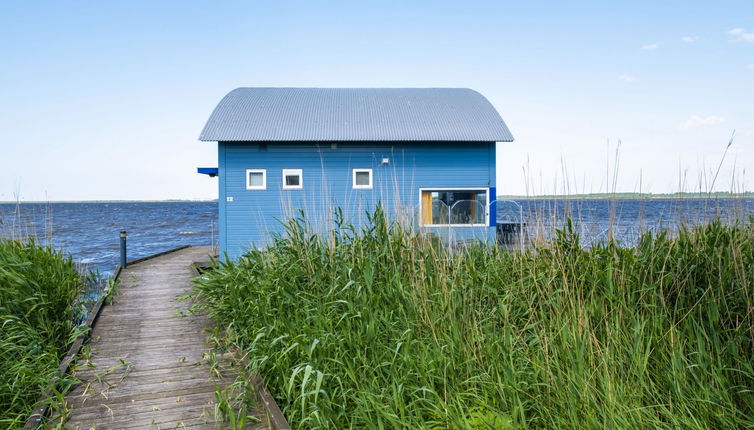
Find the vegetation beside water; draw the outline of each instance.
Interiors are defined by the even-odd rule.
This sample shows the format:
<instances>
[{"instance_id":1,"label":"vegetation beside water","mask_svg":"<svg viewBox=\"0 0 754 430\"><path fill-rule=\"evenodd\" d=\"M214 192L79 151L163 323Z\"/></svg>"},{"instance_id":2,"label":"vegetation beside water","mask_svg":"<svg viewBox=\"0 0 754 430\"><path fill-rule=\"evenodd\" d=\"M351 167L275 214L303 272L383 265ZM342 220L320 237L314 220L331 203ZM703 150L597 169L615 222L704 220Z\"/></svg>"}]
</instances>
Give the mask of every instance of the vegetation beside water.
<instances>
[{"instance_id":1,"label":"vegetation beside water","mask_svg":"<svg viewBox=\"0 0 754 430\"><path fill-rule=\"evenodd\" d=\"M69 346L78 333L78 320L86 310L81 302L81 295L84 287L73 260L50 248L41 246L33 241L0 240L0 428L22 428L32 408L49 384Z\"/></svg>"},{"instance_id":2,"label":"vegetation beside water","mask_svg":"<svg viewBox=\"0 0 754 430\"><path fill-rule=\"evenodd\" d=\"M526 252L509 253L485 246L471 247L450 257L442 246L388 222L378 209L371 226L360 231L342 224L324 239L310 233L303 219L293 220L268 249L250 251L237 262L224 263L195 282L197 303L227 328L227 344L240 349L249 361L249 370L261 374L294 428L426 428L430 429L583 428L751 428L754 421L754 220L729 226L719 222L679 232L675 237L645 235L633 250L610 243L583 249L572 230L559 231L553 241Z\"/></svg>"},{"instance_id":3,"label":"vegetation beside water","mask_svg":"<svg viewBox=\"0 0 754 430\"><path fill-rule=\"evenodd\" d=\"M651 193L627 192L593 193L565 194L547 194L519 196L510 196L500 195L495 198L503 200L507 199L520 200L562 199L667 199L706 199L729 198L754 198L754 192L703 192L698 192Z\"/></svg>"}]
</instances>

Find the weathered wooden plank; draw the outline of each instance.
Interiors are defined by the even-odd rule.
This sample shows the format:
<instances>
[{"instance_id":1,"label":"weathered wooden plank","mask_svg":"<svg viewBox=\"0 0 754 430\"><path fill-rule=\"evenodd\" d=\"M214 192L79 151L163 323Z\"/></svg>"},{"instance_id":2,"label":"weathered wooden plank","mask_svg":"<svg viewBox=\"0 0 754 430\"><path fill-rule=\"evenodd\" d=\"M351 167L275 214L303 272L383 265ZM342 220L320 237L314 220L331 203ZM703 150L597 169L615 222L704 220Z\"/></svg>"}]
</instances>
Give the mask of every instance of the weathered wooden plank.
<instances>
[{"instance_id":1,"label":"weathered wooden plank","mask_svg":"<svg viewBox=\"0 0 754 430\"><path fill-rule=\"evenodd\" d=\"M132 378L140 377L142 375L150 375L157 377L160 375L192 375L196 374L195 366L201 365L203 361L192 362L186 361L181 362L171 363L163 365L147 365L140 367L132 367L127 369L119 363L107 368L86 368L76 371L73 375L82 380L118 378L123 374L127 374ZM224 375L229 374L234 374L235 369L231 369L224 365L221 365L218 370Z\"/></svg>"},{"instance_id":2,"label":"weathered wooden plank","mask_svg":"<svg viewBox=\"0 0 754 430\"><path fill-rule=\"evenodd\" d=\"M129 380L134 380L144 378L149 378L156 379L161 377L177 379L178 378L186 378L197 373L192 365L185 366L152 369L148 370L128 369L119 366L115 366L109 369L98 372L91 371L84 373L79 373L74 376L83 379L95 379L109 382L124 379L127 375ZM224 376L235 374L232 369L221 368L217 370Z\"/></svg>"},{"instance_id":3,"label":"weathered wooden plank","mask_svg":"<svg viewBox=\"0 0 754 430\"><path fill-rule=\"evenodd\" d=\"M132 314L124 314L110 313L101 317L101 322L107 326L112 326L116 328L121 327L124 322L131 323L138 327L149 327L166 323L175 323L176 315L167 313L162 315L149 315L147 311ZM183 324L190 327L206 327L196 324L196 322L189 321Z\"/></svg>"},{"instance_id":4,"label":"weathered wooden plank","mask_svg":"<svg viewBox=\"0 0 754 430\"><path fill-rule=\"evenodd\" d=\"M188 410L193 414L197 411L209 411L209 418L214 416L215 401L207 402L203 393L176 398L146 400L123 405L113 404L112 406L105 404L83 407L79 413L80 423L88 420L103 419L104 415L106 421L113 422L124 418L135 419L146 417L154 418L156 416L163 420L167 418L169 414L181 414ZM264 417L262 411L251 411L252 416Z\"/></svg>"},{"instance_id":5,"label":"weathered wooden plank","mask_svg":"<svg viewBox=\"0 0 754 430\"><path fill-rule=\"evenodd\" d=\"M72 391L72 395L70 399L75 402L79 399L86 400L97 394L111 401L117 401L122 398L128 398L127 401L134 395L146 392L178 391L199 388L203 388L208 391L212 391L224 381L212 379L207 375L193 376L187 379L181 380L171 380L160 378L149 380L131 380L127 377L121 381L110 383L98 381L92 381L83 386L86 388L80 390L81 395L77 397L78 392Z\"/></svg>"},{"instance_id":6,"label":"weathered wooden plank","mask_svg":"<svg viewBox=\"0 0 754 430\"><path fill-rule=\"evenodd\" d=\"M144 358L153 355L160 355L160 351L167 351L174 355L177 355L183 352L187 352L193 354L199 352L207 352L208 346L191 344L186 340L187 334L179 335L185 338L179 342L162 344L142 342L136 340L130 345L134 348L139 348L140 354L135 354L133 350L128 350L128 343L122 343L115 345L104 345L97 348L92 348L91 352L101 355L99 356L107 355L112 358L122 358L127 361L130 357L132 362L136 363L138 358Z\"/></svg>"},{"instance_id":7,"label":"weathered wooden plank","mask_svg":"<svg viewBox=\"0 0 754 430\"><path fill-rule=\"evenodd\" d=\"M200 248L188 248L130 266L121 273L122 284L119 294L111 304L103 307L91 336L89 366L78 363L73 374L83 382L65 397L72 410L66 427L83 429L128 428L222 428L222 423L215 423L215 390L230 385L236 374L225 367L220 356L221 365L216 371L210 366L208 358L210 347L206 339L212 328L212 322L204 315L187 313L191 303L178 301L191 287L191 279L194 274L190 266L191 262L201 259L208 249ZM260 406L253 414L268 420L261 401ZM252 428L270 428L266 423Z\"/></svg>"},{"instance_id":8,"label":"weathered wooden plank","mask_svg":"<svg viewBox=\"0 0 754 430\"><path fill-rule=\"evenodd\" d=\"M157 410L166 410L170 409L181 408L187 405L200 405L206 403L206 393L202 392L179 397L181 398L171 398L145 399L133 402L126 405L120 405L118 409L118 413L137 413L147 411L151 412ZM101 414L101 411L107 409L107 404L98 403L94 405L80 406L77 414L82 419L88 419L96 415ZM214 406L214 402L205 404Z\"/></svg>"},{"instance_id":9,"label":"weathered wooden plank","mask_svg":"<svg viewBox=\"0 0 754 430\"><path fill-rule=\"evenodd\" d=\"M158 324L161 326L159 332L150 329L151 324L142 324L138 326L134 326L129 328L117 326L119 327L114 326L108 335L113 334L108 338L107 342L117 342L122 338L128 336L132 336L136 334L147 337L150 336L159 337L163 332L168 333L172 331L180 331L190 333L198 333L208 334L212 329L194 324L185 324L177 322L173 320L167 320ZM89 345L97 345L101 339L99 337L93 338Z\"/></svg>"},{"instance_id":10,"label":"weathered wooden plank","mask_svg":"<svg viewBox=\"0 0 754 430\"><path fill-rule=\"evenodd\" d=\"M94 349L106 346L115 345L132 342L132 339L136 338L142 342L163 341L166 343L173 343L181 340L182 336L197 334L197 329L178 326L171 326L169 327L162 327L160 333L155 333L150 330L136 330L131 332L125 331L120 332L115 330L110 333L113 337L106 342L102 342L98 341L90 343L90 347ZM198 332L205 336L209 333L200 329Z\"/></svg>"},{"instance_id":11,"label":"weathered wooden plank","mask_svg":"<svg viewBox=\"0 0 754 430\"><path fill-rule=\"evenodd\" d=\"M141 391L135 394L106 397L102 396L98 393L92 391L89 397L83 398L82 397L69 399L74 407L74 412L76 412L76 405L80 406L82 405L105 404L109 405L118 403L125 404L132 403L138 401L161 399L177 399L184 396L203 393L209 397L214 398L215 386L203 385L195 385L191 387L182 387L178 389L164 389L154 392Z\"/></svg>"},{"instance_id":12,"label":"weathered wooden plank","mask_svg":"<svg viewBox=\"0 0 754 430\"><path fill-rule=\"evenodd\" d=\"M214 425L210 424L214 421L212 416L207 416L206 412L202 415L203 411L190 411L194 416L189 416L186 414L171 414L168 416L161 416L157 415L150 417L138 419L132 419L127 417L123 419L111 420L106 417L83 421L70 426L73 428L82 429L97 429L95 430L110 429L139 428L142 429L178 429L186 427L190 425L208 425L207 428L218 429L224 428L219 424Z\"/></svg>"},{"instance_id":13,"label":"weathered wooden plank","mask_svg":"<svg viewBox=\"0 0 754 430\"><path fill-rule=\"evenodd\" d=\"M94 370L98 369L105 370L115 366L121 365L121 359L129 363L135 368L143 368L150 365L159 365L156 363L164 363L165 366L170 366L176 364L182 364L193 365L199 362L206 363L206 357L203 357L200 351L191 352L183 351L183 353L173 356L167 357L162 353L154 353L154 352L137 355L126 353L109 357L96 356L96 352L92 354L98 358L94 363ZM86 373L87 369L82 367L81 371Z\"/></svg>"}]
</instances>

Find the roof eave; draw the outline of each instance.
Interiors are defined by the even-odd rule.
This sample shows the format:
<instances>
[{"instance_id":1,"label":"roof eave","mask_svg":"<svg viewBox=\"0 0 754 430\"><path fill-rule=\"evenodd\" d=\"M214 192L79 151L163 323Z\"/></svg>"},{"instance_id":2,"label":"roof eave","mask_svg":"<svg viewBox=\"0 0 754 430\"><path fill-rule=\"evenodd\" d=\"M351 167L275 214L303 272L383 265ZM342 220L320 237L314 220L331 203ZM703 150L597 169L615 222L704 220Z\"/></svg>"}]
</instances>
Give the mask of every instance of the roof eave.
<instances>
[{"instance_id":1,"label":"roof eave","mask_svg":"<svg viewBox=\"0 0 754 430\"><path fill-rule=\"evenodd\" d=\"M491 142L506 143L514 142L514 138L494 139L412 139L389 140L383 139L369 139L353 140L333 139L311 140L297 140L293 139L279 140L259 140L247 139L225 138L208 138L200 137L199 141L206 142L221 142L244 143L368 143L376 142L393 143L452 143L456 142L471 143L487 143Z\"/></svg>"}]
</instances>

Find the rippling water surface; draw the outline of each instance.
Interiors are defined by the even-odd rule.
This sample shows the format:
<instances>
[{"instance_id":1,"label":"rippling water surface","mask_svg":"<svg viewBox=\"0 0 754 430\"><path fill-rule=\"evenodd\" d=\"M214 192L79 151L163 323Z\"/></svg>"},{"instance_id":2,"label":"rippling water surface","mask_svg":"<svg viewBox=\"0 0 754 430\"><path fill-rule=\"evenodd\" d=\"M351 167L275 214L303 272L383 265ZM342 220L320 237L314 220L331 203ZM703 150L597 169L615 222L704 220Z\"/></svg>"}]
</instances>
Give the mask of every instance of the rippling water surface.
<instances>
[{"instance_id":1,"label":"rippling water surface","mask_svg":"<svg viewBox=\"0 0 754 430\"><path fill-rule=\"evenodd\" d=\"M534 238L547 239L552 237L556 228L563 228L567 219L571 219L574 230L579 234L582 243L586 245L603 242L611 237L624 246L634 246L641 234L647 232L675 232L681 226L689 227L707 223L716 218L720 218L723 222L746 221L754 215L754 198L708 198L594 199L574 199L532 199L516 201L498 201L497 206L497 222L516 222L520 219L524 221L526 237L530 239Z\"/></svg>"},{"instance_id":2,"label":"rippling water surface","mask_svg":"<svg viewBox=\"0 0 754 430\"><path fill-rule=\"evenodd\" d=\"M93 203L40 203L0 204L0 231L5 237L22 236L32 236L69 254L78 262L99 270L103 275L110 274L119 260L119 231L127 230L128 260L147 256L183 245L199 245L210 246L217 241L217 202L97 202Z\"/></svg>"},{"instance_id":3,"label":"rippling water surface","mask_svg":"<svg viewBox=\"0 0 754 430\"><path fill-rule=\"evenodd\" d=\"M69 254L78 262L99 270L104 276L111 272L119 260L119 230L128 231L128 260L147 256L183 245L217 245L217 202L99 202L94 203L46 203L0 204L0 235L5 237L32 236ZM497 218L502 221L523 219L528 237L547 238L570 217L585 244L603 241L610 235L630 246L643 231L671 230L679 224L692 225L706 222L718 216L727 221L754 216L754 198L722 198L718 199L540 199L524 200L513 203L498 203Z\"/></svg>"}]
</instances>

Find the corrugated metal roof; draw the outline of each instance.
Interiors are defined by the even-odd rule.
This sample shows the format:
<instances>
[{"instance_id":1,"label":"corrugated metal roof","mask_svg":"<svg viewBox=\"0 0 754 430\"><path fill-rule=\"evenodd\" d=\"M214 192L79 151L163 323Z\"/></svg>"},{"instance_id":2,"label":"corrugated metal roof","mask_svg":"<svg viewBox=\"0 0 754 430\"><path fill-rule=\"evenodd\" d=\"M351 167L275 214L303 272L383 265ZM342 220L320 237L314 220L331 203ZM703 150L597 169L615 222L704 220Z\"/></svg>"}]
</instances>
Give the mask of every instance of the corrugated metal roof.
<instances>
[{"instance_id":1,"label":"corrugated metal roof","mask_svg":"<svg viewBox=\"0 0 754 430\"><path fill-rule=\"evenodd\" d=\"M203 141L386 141L486 141L510 142L514 140L502 118L485 97L473 90L458 88L238 88L226 95L212 113L199 138Z\"/></svg>"}]
</instances>

